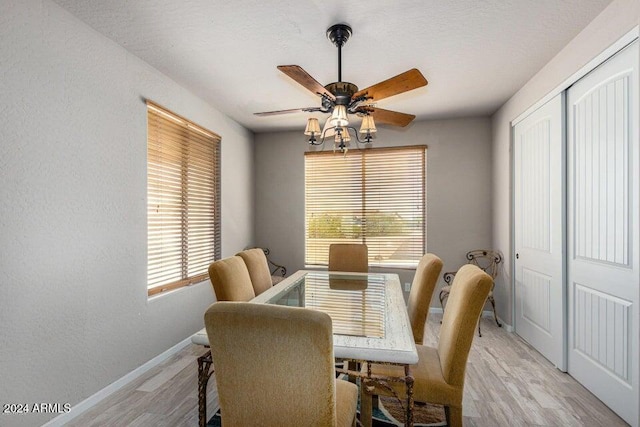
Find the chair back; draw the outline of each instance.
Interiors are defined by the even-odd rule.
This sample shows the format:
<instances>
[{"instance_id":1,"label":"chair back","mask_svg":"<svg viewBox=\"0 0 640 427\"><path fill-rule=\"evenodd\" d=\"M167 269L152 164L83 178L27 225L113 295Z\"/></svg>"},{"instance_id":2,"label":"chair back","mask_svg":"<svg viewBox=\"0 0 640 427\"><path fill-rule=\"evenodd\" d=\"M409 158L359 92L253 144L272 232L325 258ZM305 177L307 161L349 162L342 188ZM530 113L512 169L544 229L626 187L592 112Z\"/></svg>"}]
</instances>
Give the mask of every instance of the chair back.
<instances>
[{"instance_id":1,"label":"chair back","mask_svg":"<svg viewBox=\"0 0 640 427\"><path fill-rule=\"evenodd\" d=\"M299 425L332 426L336 424L336 404L332 326L330 317L323 312L301 308L262 304L221 302L213 304L205 314L205 322L213 359L223 426L261 425L266 426Z\"/></svg>"},{"instance_id":2,"label":"chair back","mask_svg":"<svg viewBox=\"0 0 640 427\"><path fill-rule=\"evenodd\" d=\"M272 287L272 280L266 256L263 250L259 248L255 248L242 251L236 255L242 258L247 267L253 288L256 296Z\"/></svg>"},{"instance_id":3,"label":"chair back","mask_svg":"<svg viewBox=\"0 0 640 427\"><path fill-rule=\"evenodd\" d=\"M415 344L423 344L424 330L434 289L443 266L442 260L438 256L429 253L423 256L420 261L416 270L409 296L407 309L414 338Z\"/></svg>"},{"instance_id":4,"label":"chair back","mask_svg":"<svg viewBox=\"0 0 640 427\"><path fill-rule=\"evenodd\" d=\"M502 261L502 255L498 252L490 250L480 249L482 250L474 250L467 252L466 257L469 263L477 266L492 277L494 280L497 276L499 271L499 265Z\"/></svg>"},{"instance_id":5,"label":"chair back","mask_svg":"<svg viewBox=\"0 0 640 427\"><path fill-rule=\"evenodd\" d=\"M328 270L331 271L356 272L368 273L368 248L366 244L331 244L329 248L329 257Z\"/></svg>"},{"instance_id":6,"label":"chair back","mask_svg":"<svg viewBox=\"0 0 640 427\"><path fill-rule=\"evenodd\" d=\"M464 383L466 365L472 341L475 334L475 329L488 296L493 284L493 279L478 267L470 263L460 268L455 276L443 317L438 346L438 352L442 371L446 382L451 385L462 387Z\"/></svg>"},{"instance_id":7,"label":"chair back","mask_svg":"<svg viewBox=\"0 0 640 427\"><path fill-rule=\"evenodd\" d=\"M212 285L213 286L217 301L248 301L254 298L255 294L249 273L243 260L238 255L213 262L209 267L208 271Z\"/></svg>"}]
</instances>

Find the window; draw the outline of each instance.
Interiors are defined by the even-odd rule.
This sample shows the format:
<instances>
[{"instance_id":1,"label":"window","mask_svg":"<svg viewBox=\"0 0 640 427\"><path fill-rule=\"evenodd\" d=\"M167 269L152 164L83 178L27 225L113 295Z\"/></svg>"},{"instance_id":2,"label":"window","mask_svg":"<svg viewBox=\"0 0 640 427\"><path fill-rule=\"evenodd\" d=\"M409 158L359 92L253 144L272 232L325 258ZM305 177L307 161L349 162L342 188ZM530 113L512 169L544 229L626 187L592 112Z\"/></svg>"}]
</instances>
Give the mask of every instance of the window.
<instances>
[{"instance_id":1,"label":"window","mask_svg":"<svg viewBox=\"0 0 640 427\"><path fill-rule=\"evenodd\" d=\"M207 270L210 263L220 257L221 238L220 227L220 137L213 133L147 100L148 114L147 181L148 197L148 267L147 286L149 296L201 281L207 278Z\"/></svg>"},{"instance_id":2,"label":"window","mask_svg":"<svg viewBox=\"0 0 640 427\"><path fill-rule=\"evenodd\" d=\"M364 243L368 245L370 266L414 267L425 252L426 227L425 216L426 194L426 146L350 150L346 155L327 152L305 152L305 264L310 265L328 265L328 246L333 243Z\"/></svg>"}]
</instances>

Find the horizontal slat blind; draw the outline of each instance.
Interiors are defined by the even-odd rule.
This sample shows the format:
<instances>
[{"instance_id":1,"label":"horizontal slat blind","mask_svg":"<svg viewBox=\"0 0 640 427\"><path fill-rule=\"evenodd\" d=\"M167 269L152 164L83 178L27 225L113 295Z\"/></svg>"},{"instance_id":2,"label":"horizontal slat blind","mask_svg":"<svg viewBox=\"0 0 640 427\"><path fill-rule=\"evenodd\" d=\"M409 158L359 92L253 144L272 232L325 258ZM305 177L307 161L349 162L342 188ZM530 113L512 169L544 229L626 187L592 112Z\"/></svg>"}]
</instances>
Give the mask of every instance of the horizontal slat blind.
<instances>
[{"instance_id":1,"label":"horizontal slat blind","mask_svg":"<svg viewBox=\"0 0 640 427\"><path fill-rule=\"evenodd\" d=\"M333 243L367 243L369 252L369 266L414 267L425 251L426 220L426 146L409 147L350 150L346 155L327 152L317 153L305 153L305 264L310 265L328 265L328 246Z\"/></svg>"},{"instance_id":2,"label":"horizontal slat blind","mask_svg":"<svg viewBox=\"0 0 640 427\"><path fill-rule=\"evenodd\" d=\"M220 258L220 137L159 106L148 101L148 269L147 288L150 295L204 280L207 276L208 265L213 261Z\"/></svg>"}]
</instances>

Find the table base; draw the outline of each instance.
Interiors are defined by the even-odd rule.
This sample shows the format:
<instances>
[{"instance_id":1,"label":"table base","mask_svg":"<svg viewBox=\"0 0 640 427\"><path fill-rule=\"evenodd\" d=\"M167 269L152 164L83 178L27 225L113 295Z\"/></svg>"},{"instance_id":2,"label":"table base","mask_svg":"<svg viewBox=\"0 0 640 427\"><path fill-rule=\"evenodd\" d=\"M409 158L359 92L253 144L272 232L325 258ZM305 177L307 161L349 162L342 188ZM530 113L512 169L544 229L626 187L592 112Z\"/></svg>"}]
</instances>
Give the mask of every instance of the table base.
<instances>
[{"instance_id":1,"label":"table base","mask_svg":"<svg viewBox=\"0 0 640 427\"><path fill-rule=\"evenodd\" d=\"M214 371L211 369L212 363L212 358L211 351L207 351L206 353L198 358L198 406L199 426L202 427L206 427L207 423L207 386L210 378Z\"/></svg>"},{"instance_id":2,"label":"table base","mask_svg":"<svg viewBox=\"0 0 640 427\"><path fill-rule=\"evenodd\" d=\"M410 365L387 362L373 362L362 360L356 360L357 363L367 365L367 373L364 374L360 371L355 371L348 369L336 369L337 373L345 374L350 377L359 377L361 380L361 400L360 421L363 427L370 427L372 422L372 404L373 392L376 387L382 388L391 392L393 396L399 400L402 405L402 400L388 383L391 382L402 382L406 384L406 393L407 395L405 412L405 426L409 427L413 427L413 410L414 406L413 391L414 378L411 374ZM405 377L398 377L378 375L372 375L371 370L371 363L400 366L404 366Z\"/></svg>"},{"instance_id":3,"label":"table base","mask_svg":"<svg viewBox=\"0 0 640 427\"><path fill-rule=\"evenodd\" d=\"M413 394L413 387L414 379L410 371L410 365L385 362L374 362L378 364L384 364L400 366L404 367L405 373L405 377L391 377L371 374L371 362L363 360L355 360L349 359L349 362L354 362L358 365L367 364L367 375L363 374L360 370L344 369L337 368L335 372L348 375L350 378L357 377L361 378L361 407L360 420L363 427L370 427L372 418L372 392L378 387L390 390L395 397L402 403L402 400L387 382L405 382L407 391L405 427L413 427L413 409L414 405ZM198 358L198 405L199 427L206 427L207 423L207 411L206 407L207 403L207 386L210 378L214 371L211 369L212 365L212 358L211 351L207 351L206 353Z\"/></svg>"}]
</instances>

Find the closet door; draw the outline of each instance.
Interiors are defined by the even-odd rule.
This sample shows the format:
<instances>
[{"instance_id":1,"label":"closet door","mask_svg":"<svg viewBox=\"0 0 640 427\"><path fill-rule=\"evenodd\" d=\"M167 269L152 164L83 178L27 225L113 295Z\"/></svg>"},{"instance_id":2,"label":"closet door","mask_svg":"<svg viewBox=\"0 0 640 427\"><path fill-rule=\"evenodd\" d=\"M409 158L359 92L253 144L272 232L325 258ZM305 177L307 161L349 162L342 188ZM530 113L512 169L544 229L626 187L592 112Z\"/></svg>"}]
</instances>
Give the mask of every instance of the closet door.
<instances>
[{"instance_id":1,"label":"closet door","mask_svg":"<svg viewBox=\"0 0 640 427\"><path fill-rule=\"evenodd\" d=\"M639 329L640 247L639 242L640 148L638 140L638 41L626 48L572 86L568 91L568 223L569 373L632 425L638 425L639 401Z\"/></svg>"},{"instance_id":2,"label":"closet door","mask_svg":"<svg viewBox=\"0 0 640 427\"><path fill-rule=\"evenodd\" d=\"M564 94L560 94L514 126L514 221L515 255L514 259L515 273L515 331L561 370L566 370L565 357L566 329L565 314L566 305L564 283L564 220L565 216L564 171L565 160L564 153Z\"/></svg>"}]
</instances>

